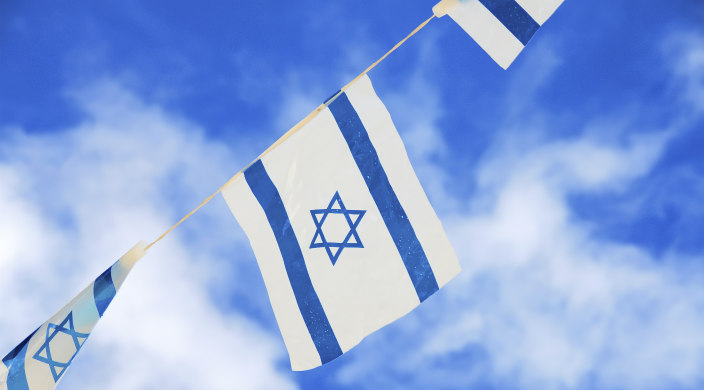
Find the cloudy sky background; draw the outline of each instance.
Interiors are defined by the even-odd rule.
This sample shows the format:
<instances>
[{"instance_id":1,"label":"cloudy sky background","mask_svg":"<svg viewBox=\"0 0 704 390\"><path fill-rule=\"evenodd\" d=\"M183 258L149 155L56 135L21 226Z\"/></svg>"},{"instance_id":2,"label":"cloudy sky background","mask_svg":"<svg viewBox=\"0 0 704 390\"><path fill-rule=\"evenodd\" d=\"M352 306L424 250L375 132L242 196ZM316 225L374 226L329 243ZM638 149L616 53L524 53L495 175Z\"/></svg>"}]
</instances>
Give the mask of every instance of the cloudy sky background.
<instances>
[{"instance_id":1,"label":"cloudy sky background","mask_svg":"<svg viewBox=\"0 0 704 390\"><path fill-rule=\"evenodd\" d=\"M135 269L60 384L64 388L485 388L701 388L704 384L704 162L704 3L696 0L622 2L566 0L507 72L498 67L448 17L435 21L369 74L403 137L412 163L462 262L463 274L409 315L369 337L356 348L325 366L308 372L293 373L247 239L219 196L151 250ZM332 2L121 2L117 5L84 1L56 4L10 0L0 4L0 298L0 354L5 354L139 240L151 241L242 168L284 132L429 16L434 1Z\"/></svg>"}]
</instances>

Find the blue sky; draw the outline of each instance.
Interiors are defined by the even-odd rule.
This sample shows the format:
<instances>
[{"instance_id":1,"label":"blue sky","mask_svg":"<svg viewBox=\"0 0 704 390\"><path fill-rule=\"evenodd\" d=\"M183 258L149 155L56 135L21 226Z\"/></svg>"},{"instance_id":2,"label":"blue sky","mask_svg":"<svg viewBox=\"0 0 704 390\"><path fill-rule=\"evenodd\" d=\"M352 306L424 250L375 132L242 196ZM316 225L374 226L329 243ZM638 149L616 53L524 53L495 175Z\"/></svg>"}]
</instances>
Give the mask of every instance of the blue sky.
<instances>
[{"instance_id":1,"label":"blue sky","mask_svg":"<svg viewBox=\"0 0 704 390\"><path fill-rule=\"evenodd\" d=\"M309 372L293 373L248 242L220 196L150 251L133 273L62 381L63 388L321 388L701 388L704 383L704 245L700 239L704 224L704 134L704 4L695 0L623 2L566 0L507 72L499 68L449 17L434 21L369 74L404 140L412 163L460 258L464 273L411 314L376 333L339 359ZM112 4L81 1L51 5L10 0L0 4L0 211L0 297L5 312L0 322L0 348L8 351L141 238L150 241L206 197L299 120L429 16L434 1L239 2L123 2Z\"/></svg>"}]
</instances>

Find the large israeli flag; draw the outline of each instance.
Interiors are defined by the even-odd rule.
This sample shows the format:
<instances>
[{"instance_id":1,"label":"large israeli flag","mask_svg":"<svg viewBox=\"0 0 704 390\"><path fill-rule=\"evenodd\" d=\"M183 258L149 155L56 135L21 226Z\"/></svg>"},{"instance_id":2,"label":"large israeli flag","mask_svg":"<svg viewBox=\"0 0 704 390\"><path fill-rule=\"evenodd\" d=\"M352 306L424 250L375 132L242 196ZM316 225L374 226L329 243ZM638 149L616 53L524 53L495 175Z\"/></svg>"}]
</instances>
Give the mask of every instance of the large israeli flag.
<instances>
[{"instance_id":1,"label":"large israeli flag","mask_svg":"<svg viewBox=\"0 0 704 390\"><path fill-rule=\"evenodd\" d=\"M504 69L508 68L535 33L565 0L443 0L433 8L434 14L439 17L448 14L457 23Z\"/></svg>"},{"instance_id":2,"label":"large israeli flag","mask_svg":"<svg viewBox=\"0 0 704 390\"><path fill-rule=\"evenodd\" d=\"M67 369L116 294L135 262L141 258L145 251L145 242L140 242L116 262L51 318L32 333L3 358L0 370L0 390L24 390L28 389L45 390L54 389L65 373Z\"/></svg>"},{"instance_id":3,"label":"large israeli flag","mask_svg":"<svg viewBox=\"0 0 704 390\"><path fill-rule=\"evenodd\" d=\"M456 256L412 168L401 140L384 105L376 95L368 77L364 76L301 129L247 168L242 175L223 190L224 199L249 238L262 273L277 320L289 353L293 370L311 369L334 359L350 349L371 333L406 314L444 285L461 270Z\"/></svg>"}]
</instances>

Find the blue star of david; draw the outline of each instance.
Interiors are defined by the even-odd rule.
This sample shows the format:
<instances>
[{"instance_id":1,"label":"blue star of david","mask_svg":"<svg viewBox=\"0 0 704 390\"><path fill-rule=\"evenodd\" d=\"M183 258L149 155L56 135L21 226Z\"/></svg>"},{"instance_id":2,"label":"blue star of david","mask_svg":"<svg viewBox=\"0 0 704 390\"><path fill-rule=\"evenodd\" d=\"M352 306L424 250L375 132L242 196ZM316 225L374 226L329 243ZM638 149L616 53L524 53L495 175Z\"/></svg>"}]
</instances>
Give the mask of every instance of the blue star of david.
<instances>
[{"instance_id":1,"label":"blue star of david","mask_svg":"<svg viewBox=\"0 0 704 390\"><path fill-rule=\"evenodd\" d=\"M341 253L344 248L364 248L356 229L367 210L348 210L344 205L338 192L336 192L326 209L320 209L310 210L316 229L310 248L325 248L328 255L333 265L336 263ZM349 226L349 230L342 242L331 242L326 239L322 228L326 219L329 214L340 214L344 215L346 221ZM337 208L334 207L337 202Z\"/></svg>"},{"instance_id":2,"label":"blue star of david","mask_svg":"<svg viewBox=\"0 0 704 390\"><path fill-rule=\"evenodd\" d=\"M89 335L89 333L81 333L76 331L74 327L72 312L70 312L64 320L58 325L51 323L47 325L46 339L44 343L32 358L49 365L55 382L61 377L74 358ZM74 345L76 349L68 362L58 362L53 359L51 355L51 342L58 333L64 333L72 337ZM40 355L45 350L45 356ZM68 323L68 329L66 326ZM57 372L57 366L59 369Z\"/></svg>"}]
</instances>

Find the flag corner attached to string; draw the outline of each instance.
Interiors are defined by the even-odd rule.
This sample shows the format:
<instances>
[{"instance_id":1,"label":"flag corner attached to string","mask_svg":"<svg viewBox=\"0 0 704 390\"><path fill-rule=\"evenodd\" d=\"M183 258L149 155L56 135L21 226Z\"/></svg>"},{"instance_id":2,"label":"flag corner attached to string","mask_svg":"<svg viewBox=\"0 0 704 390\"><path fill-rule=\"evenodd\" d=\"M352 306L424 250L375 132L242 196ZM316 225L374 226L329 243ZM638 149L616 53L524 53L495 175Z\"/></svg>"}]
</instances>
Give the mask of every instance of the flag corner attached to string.
<instances>
[{"instance_id":1,"label":"flag corner attached to string","mask_svg":"<svg viewBox=\"0 0 704 390\"><path fill-rule=\"evenodd\" d=\"M436 17L441 17L447 14L466 32L470 35L489 56L504 69L508 68L524 48L536 32L565 0L442 0L432 8Z\"/></svg>"}]
</instances>

